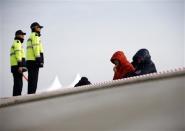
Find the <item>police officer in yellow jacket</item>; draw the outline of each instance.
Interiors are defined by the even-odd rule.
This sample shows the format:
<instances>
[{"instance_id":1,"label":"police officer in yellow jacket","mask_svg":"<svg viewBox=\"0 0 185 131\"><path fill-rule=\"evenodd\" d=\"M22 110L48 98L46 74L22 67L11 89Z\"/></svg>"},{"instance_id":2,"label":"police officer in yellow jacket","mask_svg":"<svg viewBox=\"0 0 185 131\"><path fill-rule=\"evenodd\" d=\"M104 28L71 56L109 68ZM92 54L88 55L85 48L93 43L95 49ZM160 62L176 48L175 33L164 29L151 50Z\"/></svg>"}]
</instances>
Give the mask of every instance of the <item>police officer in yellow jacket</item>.
<instances>
[{"instance_id":1,"label":"police officer in yellow jacket","mask_svg":"<svg viewBox=\"0 0 185 131\"><path fill-rule=\"evenodd\" d=\"M44 28L39 23L35 22L33 23L32 23L30 27L32 32L27 42L27 46L26 59L27 60L26 62L28 70L28 94L32 94L36 92L38 80L39 70L40 67L43 67L44 61L43 48L40 37L41 35L41 28Z\"/></svg>"},{"instance_id":2,"label":"police officer in yellow jacket","mask_svg":"<svg viewBox=\"0 0 185 131\"><path fill-rule=\"evenodd\" d=\"M11 71L13 75L14 82L13 89L13 96L16 96L21 95L23 84L22 78L24 69L23 67L25 67L25 57L24 50L22 46L22 44L24 40L24 35L25 35L27 34L22 31L23 30L20 30L16 31L14 40L10 50L10 57Z\"/></svg>"}]
</instances>

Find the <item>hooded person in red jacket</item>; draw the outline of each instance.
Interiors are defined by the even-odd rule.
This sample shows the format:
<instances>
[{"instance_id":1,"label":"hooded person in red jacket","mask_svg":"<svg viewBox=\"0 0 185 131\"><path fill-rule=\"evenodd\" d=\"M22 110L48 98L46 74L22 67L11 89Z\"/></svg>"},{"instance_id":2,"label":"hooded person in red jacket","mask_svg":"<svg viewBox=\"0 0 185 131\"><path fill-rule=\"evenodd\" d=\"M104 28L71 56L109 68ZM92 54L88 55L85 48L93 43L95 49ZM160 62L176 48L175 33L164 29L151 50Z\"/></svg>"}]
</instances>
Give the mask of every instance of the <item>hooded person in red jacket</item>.
<instances>
[{"instance_id":1,"label":"hooded person in red jacket","mask_svg":"<svg viewBox=\"0 0 185 131\"><path fill-rule=\"evenodd\" d=\"M113 68L115 73L114 74L113 80L125 78L129 75L127 74L129 74L135 71L134 67L132 65L127 59L123 52L122 51L118 51L114 53L111 59L111 61L114 65L115 63L115 67Z\"/></svg>"}]
</instances>

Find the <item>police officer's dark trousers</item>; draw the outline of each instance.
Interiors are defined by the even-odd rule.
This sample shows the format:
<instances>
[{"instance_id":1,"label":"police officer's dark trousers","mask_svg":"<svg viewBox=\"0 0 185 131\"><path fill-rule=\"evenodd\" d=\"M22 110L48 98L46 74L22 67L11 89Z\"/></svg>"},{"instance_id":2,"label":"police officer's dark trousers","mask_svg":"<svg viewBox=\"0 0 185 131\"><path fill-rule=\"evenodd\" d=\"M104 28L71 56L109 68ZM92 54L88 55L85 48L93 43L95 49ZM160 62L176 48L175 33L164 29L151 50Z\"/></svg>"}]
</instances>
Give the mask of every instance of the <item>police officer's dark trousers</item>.
<instances>
[{"instance_id":1,"label":"police officer's dark trousers","mask_svg":"<svg viewBox=\"0 0 185 131\"><path fill-rule=\"evenodd\" d=\"M39 67L37 66L29 66L27 67L28 69L28 94L34 94L36 92L38 80L39 71Z\"/></svg>"},{"instance_id":2,"label":"police officer's dark trousers","mask_svg":"<svg viewBox=\"0 0 185 131\"><path fill-rule=\"evenodd\" d=\"M13 72L12 71L14 81L13 90L13 96L16 96L21 95L23 85L22 74L17 71Z\"/></svg>"}]
</instances>

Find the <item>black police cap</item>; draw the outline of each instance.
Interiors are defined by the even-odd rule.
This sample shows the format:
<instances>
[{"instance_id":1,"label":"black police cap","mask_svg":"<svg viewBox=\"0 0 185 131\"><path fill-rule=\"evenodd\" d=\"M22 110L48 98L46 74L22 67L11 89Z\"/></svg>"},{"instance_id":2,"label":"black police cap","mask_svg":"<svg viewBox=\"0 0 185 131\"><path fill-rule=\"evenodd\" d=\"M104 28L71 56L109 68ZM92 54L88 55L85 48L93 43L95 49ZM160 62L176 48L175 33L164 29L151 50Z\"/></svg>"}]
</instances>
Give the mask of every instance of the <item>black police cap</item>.
<instances>
[{"instance_id":1,"label":"black police cap","mask_svg":"<svg viewBox=\"0 0 185 131\"><path fill-rule=\"evenodd\" d=\"M43 28L43 26L42 26L37 22L35 22L31 24L30 28L32 29L36 27L37 26L41 28Z\"/></svg>"},{"instance_id":2,"label":"black police cap","mask_svg":"<svg viewBox=\"0 0 185 131\"><path fill-rule=\"evenodd\" d=\"M26 33L25 33L21 30L17 30L15 33L15 35L26 35Z\"/></svg>"}]
</instances>

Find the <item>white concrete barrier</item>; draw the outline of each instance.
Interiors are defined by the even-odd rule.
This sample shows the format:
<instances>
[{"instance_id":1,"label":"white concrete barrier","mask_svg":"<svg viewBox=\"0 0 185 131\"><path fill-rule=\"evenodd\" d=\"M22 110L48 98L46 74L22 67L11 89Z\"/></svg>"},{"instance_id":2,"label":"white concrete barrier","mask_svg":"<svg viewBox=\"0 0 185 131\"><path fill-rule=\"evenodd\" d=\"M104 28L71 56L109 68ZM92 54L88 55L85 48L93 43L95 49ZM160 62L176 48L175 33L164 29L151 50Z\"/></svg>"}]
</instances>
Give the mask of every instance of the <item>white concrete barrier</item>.
<instances>
[{"instance_id":1,"label":"white concrete barrier","mask_svg":"<svg viewBox=\"0 0 185 131\"><path fill-rule=\"evenodd\" d=\"M185 68L182 69L164 72L156 74L150 74L143 76L108 82L86 86L65 90L61 90L48 93L16 97L5 99L0 99L0 131L185 131Z\"/></svg>"}]
</instances>

